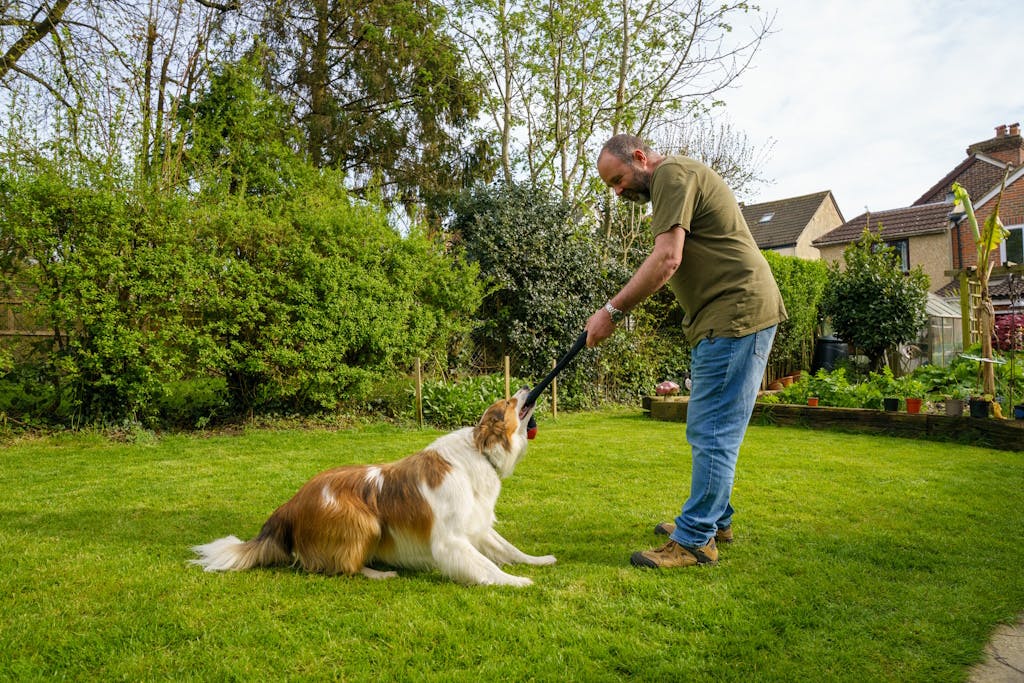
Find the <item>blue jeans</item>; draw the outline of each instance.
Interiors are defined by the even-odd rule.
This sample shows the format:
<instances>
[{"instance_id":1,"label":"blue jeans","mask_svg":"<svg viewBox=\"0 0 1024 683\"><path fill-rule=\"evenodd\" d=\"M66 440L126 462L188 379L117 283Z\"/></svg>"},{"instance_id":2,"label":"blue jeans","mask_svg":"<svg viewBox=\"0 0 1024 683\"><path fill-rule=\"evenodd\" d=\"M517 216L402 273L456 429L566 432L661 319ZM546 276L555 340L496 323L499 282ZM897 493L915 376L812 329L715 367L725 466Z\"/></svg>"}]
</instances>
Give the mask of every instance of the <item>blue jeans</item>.
<instances>
[{"instance_id":1,"label":"blue jeans","mask_svg":"<svg viewBox=\"0 0 1024 683\"><path fill-rule=\"evenodd\" d=\"M731 526L734 511L730 502L739 450L750 418L776 333L776 325L740 338L713 337L701 340L692 351L691 376L691 393L687 411L686 436L692 450L692 469L690 495L675 522L677 527L670 538L687 547L703 547L714 536L717 529Z\"/></svg>"}]
</instances>

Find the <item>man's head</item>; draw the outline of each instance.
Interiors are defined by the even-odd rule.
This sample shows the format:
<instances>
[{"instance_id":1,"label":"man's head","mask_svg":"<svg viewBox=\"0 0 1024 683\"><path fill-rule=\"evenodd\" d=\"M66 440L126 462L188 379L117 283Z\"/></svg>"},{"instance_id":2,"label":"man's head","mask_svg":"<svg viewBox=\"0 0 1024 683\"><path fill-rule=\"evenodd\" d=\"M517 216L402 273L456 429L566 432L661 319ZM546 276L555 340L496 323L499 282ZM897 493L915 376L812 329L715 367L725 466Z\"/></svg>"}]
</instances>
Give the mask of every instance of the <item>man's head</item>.
<instances>
[{"instance_id":1,"label":"man's head","mask_svg":"<svg viewBox=\"0 0 1024 683\"><path fill-rule=\"evenodd\" d=\"M597 165L598 173L607 186L614 190L616 194L624 199L642 204L650 201L650 180L653 170L661 159L640 137L627 134L618 134L609 139L603 146L598 158Z\"/></svg>"}]
</instances>

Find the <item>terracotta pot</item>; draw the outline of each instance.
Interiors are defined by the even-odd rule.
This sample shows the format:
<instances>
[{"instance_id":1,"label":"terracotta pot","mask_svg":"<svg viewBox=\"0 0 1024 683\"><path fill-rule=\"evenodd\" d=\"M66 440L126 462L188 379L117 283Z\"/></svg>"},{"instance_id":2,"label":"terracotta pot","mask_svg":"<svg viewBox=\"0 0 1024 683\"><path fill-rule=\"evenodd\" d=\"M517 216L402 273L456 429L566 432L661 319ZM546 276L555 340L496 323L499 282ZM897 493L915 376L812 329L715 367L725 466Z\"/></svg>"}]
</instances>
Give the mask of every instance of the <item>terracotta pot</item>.
<instances>
[{"instance_id":1,"label":"terracotta pot","mask_svg":"<svg viewBox=\"0 0 1024 683\"><path fill-rule=\"evenodd\" d=\"M768 385L768 389L774 391L778 391L784 388L781 382L776 381Z\"/></svg>"},{"instance_id":2,"label":"terracotta pot","mask_svg":"<svg viewBox=\"0 0 1024 683\"><path fill-rule=\"evenodd\" d=\"M781 382L784 388L792 385L794 380L792 376L786 376L781 378Z\"/></svg>"},{"instance_id":3,"label":"terracotta pot","mask_svg":"<svg viewBox=\"0 0 1024 683\"><path fill-rule=\"evenodd\" d=\"M808 397L807 402L808 406L814 407L818 406L818 401L819 401L818 397Z\"/></svg>"},{"instance_id":4,"label":"terracotta pot","mask_svg":"<svg viewBox=\"0 0 1024 683\"><path fill-rule=\"evenodd\" d=\"M911 414L916 414L920 413L921 406L923 400L920 398L909 397L905 399L907 412Z\"/></svg>"}]
</instances>

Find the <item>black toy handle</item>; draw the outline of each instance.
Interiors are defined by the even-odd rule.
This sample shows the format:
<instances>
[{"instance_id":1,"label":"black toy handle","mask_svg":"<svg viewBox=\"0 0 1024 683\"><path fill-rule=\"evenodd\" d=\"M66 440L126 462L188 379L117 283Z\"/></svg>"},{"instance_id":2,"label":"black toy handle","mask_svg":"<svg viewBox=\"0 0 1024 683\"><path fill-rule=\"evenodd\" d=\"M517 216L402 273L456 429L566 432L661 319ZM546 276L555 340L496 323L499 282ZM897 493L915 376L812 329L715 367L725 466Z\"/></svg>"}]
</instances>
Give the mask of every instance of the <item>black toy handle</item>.
<instances>
[{"instance_id":1,"label":"black toy handle","mask_svg":"<svg viewBox=\"0 0 1024 683\"><path fill-rule=\"evenodd\" d=\"M523 409L527 408L534 405L539 397L566 365L578 354L580 350L586 346L588 333L585 329L579 336L568 352L559 360L555 366L545 377L540 383L531 390L524 402Z\"/></svg>"}]
</instances>

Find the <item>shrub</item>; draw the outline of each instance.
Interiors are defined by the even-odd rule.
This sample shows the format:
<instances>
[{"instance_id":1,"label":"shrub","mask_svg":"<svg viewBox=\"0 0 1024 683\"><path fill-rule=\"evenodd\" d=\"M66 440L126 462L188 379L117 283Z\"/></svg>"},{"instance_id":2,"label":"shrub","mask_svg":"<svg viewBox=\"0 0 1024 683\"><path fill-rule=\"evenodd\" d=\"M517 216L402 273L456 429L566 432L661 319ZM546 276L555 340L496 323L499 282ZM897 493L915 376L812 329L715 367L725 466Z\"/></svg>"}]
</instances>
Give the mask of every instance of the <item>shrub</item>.
<instances>
[{"instance_id":1,"label":"shrub","mask_svg":"<svg viewBox=\"0 0 1024 683\"><path fill-rule=\"evenodd\" d=\"M786 306L788 319L779 325L771 355L770 364L779 376L809 366L816 328L819 322L821 303L828 280L828 269L823 261L811 261L792 256L784 256L772 251L763 251L764 255L770 266Z\"/></svg>"},{"instance_id":2,"label":"shrub","mask_svg":"<svg viewBox=\"0 0 1024 683\"><path fill-rule=\"evenodd\" d=\"M893 346L916 339L921 329L927 322L925 306L928 290L928 277L919 266L905 274L901 271L894 249L885 245L879 235L865 229L860 239L844 251L845 269L835 262L829 265L830 281L823 300L823 311L830 319L839 337L860 349L870 358L873 371L883 368L886 351Z\"/></svg>"},{"instance_id":3,"label":"shrub","mask_svg":"<svg viewBox=\"0 0 1024 683\"><path fill-rule=\"evenodd\" d=\"M505 396L505 380L503 374L492 374L453 381L442 380L424 383L422 390L424 419L435 426L448 429L476 424L484 412L493 402ZM511 388L512 394L527 383L523 380L511 379Z\"/></svg>"}]
</instances>

